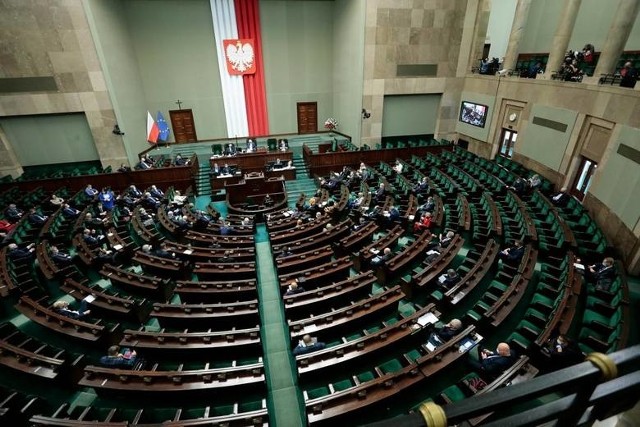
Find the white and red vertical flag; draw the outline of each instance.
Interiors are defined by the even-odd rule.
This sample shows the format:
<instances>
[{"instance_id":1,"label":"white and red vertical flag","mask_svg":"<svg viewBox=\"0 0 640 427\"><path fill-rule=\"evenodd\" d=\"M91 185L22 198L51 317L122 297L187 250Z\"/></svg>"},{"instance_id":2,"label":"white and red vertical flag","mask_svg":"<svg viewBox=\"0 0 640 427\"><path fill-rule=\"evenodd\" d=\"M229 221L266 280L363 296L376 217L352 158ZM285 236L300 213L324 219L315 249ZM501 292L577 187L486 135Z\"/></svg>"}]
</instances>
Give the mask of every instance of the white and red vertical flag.
<instances>
[{"instance_id":1,"label":"white and red vertical flag","mask_svg":"<svg viewBox=\"0 0 640 427\"><path fill-rule=\"evenodd\" d=\"M147 141L152 144L157 144L159 133L159 127L148 110L147 121Z\"/></svg>"},{"instance_id":2,"label":"white and red vertical flag","mask_svg":"<svg viewBox=\"0 0 640 427\"><path fill-rule=\"evenodd\" d=\"M261 39L258 0L210 0L216 46L226 119L228 137L269 135Z\"/></svg>"}]
</instances>

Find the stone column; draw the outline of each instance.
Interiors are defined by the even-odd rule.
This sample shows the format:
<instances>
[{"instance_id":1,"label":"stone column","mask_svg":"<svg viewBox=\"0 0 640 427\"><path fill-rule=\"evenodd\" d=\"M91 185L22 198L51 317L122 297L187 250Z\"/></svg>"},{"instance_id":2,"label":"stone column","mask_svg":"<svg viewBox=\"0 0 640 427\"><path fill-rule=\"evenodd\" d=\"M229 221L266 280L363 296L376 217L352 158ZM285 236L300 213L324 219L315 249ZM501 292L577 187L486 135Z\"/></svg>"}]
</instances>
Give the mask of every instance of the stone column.
<instances>
[{"instance_id":1,"label":"stone column","mask_svg":"<svg viewBox=\"0 0 640 427\"><path fill-rule=\"evenodd\" d=\"M621 0L607 35L607 38L603 47L593 76L598 78L601 74L614 73L617 62L623 51L639 12L640 0Z\"/></svg>"},{"instance_id":2,"label":"stone column","mask_svg":"<svg viewBox=\"0 0 640 427\"><path fill-rule=\"evenodd\" d=\"M550 76L552 72L558 71L567 51L569 42L574 28L575 23L582 0L565 0L564 5L554 37L548 61L545 70L546 76Z\"/></svg>"},{"instance_id":3,"label":"stone column","mask_svg":"<svg viewBox=\"0 0 640 427\"><path fill-rule=\"evenodd\" d=\"M515 12L504 61L502 67L503 69L514 70L517 62L519 47L525 29L531 3L531 0L518 0Z\"/></svg>"}]
</instances>

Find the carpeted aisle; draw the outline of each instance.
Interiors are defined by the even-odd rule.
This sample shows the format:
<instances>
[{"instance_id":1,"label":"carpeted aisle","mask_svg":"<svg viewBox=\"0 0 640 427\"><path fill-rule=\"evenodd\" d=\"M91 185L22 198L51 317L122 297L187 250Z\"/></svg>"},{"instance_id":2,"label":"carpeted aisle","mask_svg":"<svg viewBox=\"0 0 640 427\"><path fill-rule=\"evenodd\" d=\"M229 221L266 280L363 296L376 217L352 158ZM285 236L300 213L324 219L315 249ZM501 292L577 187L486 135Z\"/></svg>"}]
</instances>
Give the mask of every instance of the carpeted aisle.
<instances>
[{"instance_id":1,"label":"carpeted aisle","mask_svg":"<svg viewBox=\"0 0 640 427\"><path fill-rule=\"evenodd\" d=\"M290 351L290 344L289 331L285 320L282 299L267 232L264 224L257 224L255 238L256 246L256 261L257 283L261 324L261 338L264 356L265 372L268 391L267 403L270 417L269 424L278 427L290 427L307 425L302 396L297 386L297 372L293 358Z\"/></svg>"}]
</instances>

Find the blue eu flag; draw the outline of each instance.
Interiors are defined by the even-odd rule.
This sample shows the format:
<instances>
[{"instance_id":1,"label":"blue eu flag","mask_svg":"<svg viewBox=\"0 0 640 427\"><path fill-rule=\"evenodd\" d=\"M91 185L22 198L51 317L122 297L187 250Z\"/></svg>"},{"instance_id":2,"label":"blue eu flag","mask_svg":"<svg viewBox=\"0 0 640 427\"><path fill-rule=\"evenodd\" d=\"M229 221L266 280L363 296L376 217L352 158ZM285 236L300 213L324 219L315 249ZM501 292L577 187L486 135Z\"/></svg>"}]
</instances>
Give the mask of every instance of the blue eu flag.
<instances>
[{"instance_id":1,"label":"blue eu flag","mask_svg":"<svg viewBox=\"0 0 640 427\"><path fill-rule=\"evenodd\" d=\"M158 140L165 142L168 140L168 135L169 137L170 130L166 121L164 117L160 111L158 111L157 114L156 121L158 126L159 132Z\"/></svg>"}]
</instances>

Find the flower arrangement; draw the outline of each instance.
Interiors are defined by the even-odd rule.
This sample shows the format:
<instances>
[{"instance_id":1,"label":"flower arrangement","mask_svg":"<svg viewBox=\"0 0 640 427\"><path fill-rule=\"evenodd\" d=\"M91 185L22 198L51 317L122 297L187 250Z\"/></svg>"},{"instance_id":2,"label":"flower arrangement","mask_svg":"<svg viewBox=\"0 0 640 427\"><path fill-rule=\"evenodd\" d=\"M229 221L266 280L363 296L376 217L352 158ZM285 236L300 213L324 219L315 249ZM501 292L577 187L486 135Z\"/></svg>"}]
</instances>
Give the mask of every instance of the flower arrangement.
<instances>
[{"instance_id":1,"label":"flower arrangement","mask_svg":"<svg viewBox=\"0 0 640 427\"><path fill-rule=\"evenodd\" d=\"M330 131L331 131L335 130L338 126L338 123L336 119L334 118L328 118L324 123L324 127Z\"/></svg>"}]
</instances>

